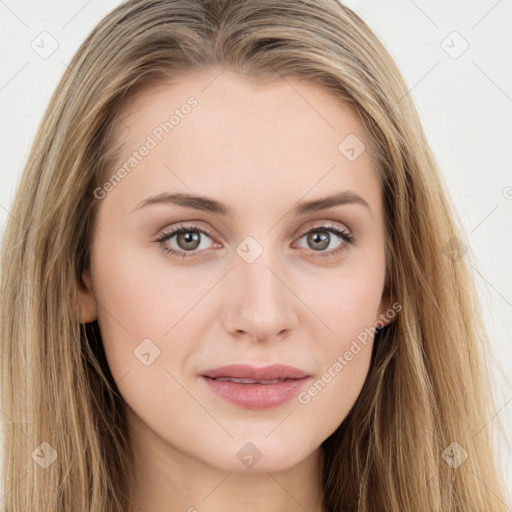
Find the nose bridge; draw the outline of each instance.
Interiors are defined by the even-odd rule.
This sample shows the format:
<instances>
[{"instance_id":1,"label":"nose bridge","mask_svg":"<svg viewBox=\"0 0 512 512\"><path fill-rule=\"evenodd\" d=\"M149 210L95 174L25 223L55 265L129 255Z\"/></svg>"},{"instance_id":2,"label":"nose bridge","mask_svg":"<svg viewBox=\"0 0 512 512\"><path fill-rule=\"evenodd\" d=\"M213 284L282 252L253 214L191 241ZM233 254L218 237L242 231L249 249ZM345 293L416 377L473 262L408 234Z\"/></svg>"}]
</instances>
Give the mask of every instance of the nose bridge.
<instances>
[{"instance_id":1,"label":"nose bridge","mask_svg":"<svg viewBox=\"0 0 512 512\"><path fill-rule=\"evenodd\" d=\"M280 258L276 247L270 247L272 237L267 235L261 243L253 237L247 237L237 248L237 253L233 275L235 286L230 303L231 317L235 330L243 330L258 338L263 339L274 336L285 329L289 329L294 326L293 303L293 294L285 284L287 280L286 265L282 264L283 260Z\"/></svg>"},{"instance_id":2,"label":"nose bridge","mask_svg":"<svg viewBox=\"0 0 512 512\"><path fill-rule=\"evenodd\" d=\"M272 258L268 257L270 251L264 251L262 255L255 261L249 264L245 262L239 262L241 283L245 283L245 288L247 291L246 297L249 299L253 298L254 300L262 302L263 301L270 306L274 302L279 299L281 292L275 288L282 286L282 283L278 283L274 273L275 265L272 265Z\"/></svg>"},{"instance_id":3,"label":"nose bridge","mask_svg":"<svg viewBox=\"0 0 512 512\"><path fill-rule=\"evenodd\" d=\"M276 255L276 248L271 247L270 241L271 237L267 236L262 244L249 236L237 249L239 260L236 265L236 271L241 283L244 284L243 288L247 293L243 294L250 304L253 299L256 303L251 306L258 305L258 309L271 309L275 301L280 301L283 297L282 282L277 279L274 273L280 271L279 259Z\"/></svg>"}]
</instances>

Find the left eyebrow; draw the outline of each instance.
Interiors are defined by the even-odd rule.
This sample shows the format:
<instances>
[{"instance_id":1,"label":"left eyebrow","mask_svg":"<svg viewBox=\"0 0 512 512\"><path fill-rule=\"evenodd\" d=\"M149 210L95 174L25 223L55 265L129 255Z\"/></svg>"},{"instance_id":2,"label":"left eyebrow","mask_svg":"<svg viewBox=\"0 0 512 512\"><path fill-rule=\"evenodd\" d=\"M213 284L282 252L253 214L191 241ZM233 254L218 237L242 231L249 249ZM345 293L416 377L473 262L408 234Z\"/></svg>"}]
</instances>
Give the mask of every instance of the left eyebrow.
<instances>
[{"instance_id":1,"label":"left eyebrow","mask_svg":"<svg viewBox=\"0 0 512 512\"><path fill-rule=\"evenodd\" d=\"M137 205L132 212L150 205L161 204L175 205L207 212L224 216L229 216L234 217L234 210L229 206L215 199L204 196L200 196L181 193L163 193L147 198ZM292 209L292 213L296 215L301 215L312 212L322 211L339 205L350 204L359 204L370 210L368 203L360 196L349 190L345 190L326 197L307 201L298 202Z\"/></svg>"},{"instance_id":2,"label":"left eyebrow","mask_svg":"<svg viewBox=\"0 0 512 512\"><path fill-rule=\"evenodd\" d=\"M339 205L350 204L359 204L370 210L368 203L360 196L353 192L348 190L344 190L323 198L307 201L299 202L292 210L294 214L298 215L313 212L322 211Z\"/></svg>"}]
</instances>

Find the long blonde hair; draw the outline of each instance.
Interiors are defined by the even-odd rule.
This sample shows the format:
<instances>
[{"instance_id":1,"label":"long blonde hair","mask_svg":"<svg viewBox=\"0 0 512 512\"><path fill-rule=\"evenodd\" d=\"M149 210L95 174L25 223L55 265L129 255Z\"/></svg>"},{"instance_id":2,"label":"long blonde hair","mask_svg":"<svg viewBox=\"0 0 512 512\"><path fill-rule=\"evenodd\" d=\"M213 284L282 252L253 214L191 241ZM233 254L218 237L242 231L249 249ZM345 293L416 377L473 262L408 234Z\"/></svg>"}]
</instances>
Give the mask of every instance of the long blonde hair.
<instances>
[{"instance_id":1,"label":"long blonde hair","mask_svg":"<svg viewBox=\"0 0 512 512\"><path fill-rule=\"evenodd\" d=\"M229 69L254 80L296 78L318 82L357 110L369 134L385 203L387 254L387 286L402 309L395 320L376 335L368 377L355 405L338 429L323 444L325 459L322 482L327 512L366 512L412 510L417 512L480 511L505 512L505 488L495 460L494 440L489 420L495 412L488 370L488 343L470 270L471 253L460 250L464 235L402 76L383 45L356 13L334 0L131 0L117 7L100 22L76 53L53 95L37 133L15 197L3 241L1 260L1 314L0 319L4 511L59 511L122 512L133 500L128 482L132 460L123 402L106 363L97 322L79 325L78 290L82 273L87 267L97 204L93 191L108 179L117 153L113 130L118 112L134 94L159 81L195 70Z\"/></svg>"}]
</instances>

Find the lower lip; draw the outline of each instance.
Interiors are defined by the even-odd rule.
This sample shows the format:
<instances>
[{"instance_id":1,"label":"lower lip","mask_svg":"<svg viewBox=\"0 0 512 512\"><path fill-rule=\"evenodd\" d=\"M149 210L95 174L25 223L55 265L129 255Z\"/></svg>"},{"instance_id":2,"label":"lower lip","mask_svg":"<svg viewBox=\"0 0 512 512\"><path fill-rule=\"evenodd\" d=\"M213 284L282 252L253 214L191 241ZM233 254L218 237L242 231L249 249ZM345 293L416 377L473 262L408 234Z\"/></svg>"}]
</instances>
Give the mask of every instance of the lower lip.
<instances>
[{"instance_id":1,"label":"lower lip","mask_svg":"<svg viewBox=\"0 0 512 512\"><path fill-rule=\"evenodd\" d=\"M220 381L203 376L201 378L205 381L211 390L227 401L242 408L259 410L276 407L291 400L300 390L309 379L309 377L298 379L291 379L272 384L245 384L226 381Z\"/></svg>"}]
</instances>

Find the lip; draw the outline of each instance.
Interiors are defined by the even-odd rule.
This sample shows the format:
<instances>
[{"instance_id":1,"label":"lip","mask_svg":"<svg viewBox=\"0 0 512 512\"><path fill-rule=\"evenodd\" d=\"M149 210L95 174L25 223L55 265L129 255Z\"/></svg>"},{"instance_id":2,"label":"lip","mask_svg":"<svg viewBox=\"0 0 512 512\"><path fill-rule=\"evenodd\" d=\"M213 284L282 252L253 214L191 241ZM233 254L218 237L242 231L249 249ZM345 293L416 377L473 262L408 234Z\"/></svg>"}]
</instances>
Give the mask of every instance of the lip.
<instances>
[{"instance_id":1,"label":"lip","mask_svg":"<svg viewBox=\"0 0 512 512\"><path fill-rule=\"evenodd\" d=\"M240 378L259 380L290 379L299 379L310 376L309 374L295 367L281 364L275 364L263 367L257 367L246 364L233 364L206 371L201 375L212 378L219 378L223 377Z\"/></svg>"},{"instance_id":2,"label":"lip","mask_svg":"<svg viewBox=\"0 0 512 512\"><path fill-rule=\"evenodd\" d=\"M204 372L200 377L205 382L209 389L228 402L241 408L257 410L269 409L283 404L294 398L312 376L295 367L279 364L262 367L256 367L244 364L238 364L225 366ZM279 382L267 384L261 383L240 383L221 380L214 380L217 378L230 378L266 381L284 379Z\"/></svg>"}]
</instances>

